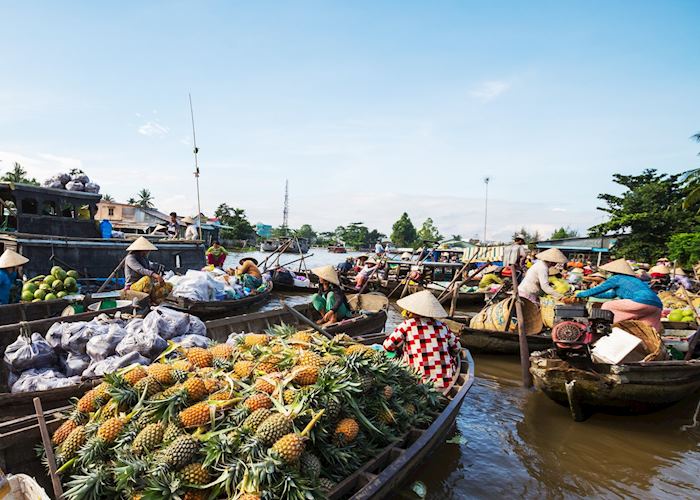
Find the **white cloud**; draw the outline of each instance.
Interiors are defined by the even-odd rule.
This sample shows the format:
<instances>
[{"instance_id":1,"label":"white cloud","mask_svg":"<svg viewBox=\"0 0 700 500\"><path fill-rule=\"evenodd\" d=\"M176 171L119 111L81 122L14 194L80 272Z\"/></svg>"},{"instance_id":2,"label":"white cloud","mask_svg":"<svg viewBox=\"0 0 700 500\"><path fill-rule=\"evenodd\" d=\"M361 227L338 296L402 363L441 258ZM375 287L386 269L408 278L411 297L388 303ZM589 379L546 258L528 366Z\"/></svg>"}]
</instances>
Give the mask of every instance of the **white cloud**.
<instances>
[{"instance_id":1,"label":"white cloud","mask_svg":"<svg viewBox=\"0 0 700 500\"><path fill-rule=\"evenodd\" d=\"M149 121L144 124L138 127L138 133L145 136L152 137L162 137L166 136L169 132L169 128L162 125L156 121Z\"/></svg>"},{"instance_id":2,"label":"white cloud","mask_svg":"<svg viewBox=\"0 0 700 500\"><path fill-rule=\"evenodd\" d=\"M74 168L82 168L83 164L81 160L76 158L61 156L48 153L39 153L31 155L8 151L0 151L0 171L4 172L11 168L14 162L20 163L27 171L29 177L34 177L40 182L60 172L66 172Z\"/></svg>"},{"instance_id":3,"label":"white cloud","mask_svg":"<svg viewBox=\"0 0 700 500\"><path fill-rule=\"evenodd\" d=\"M555 207L550 210L553 212L566 212L567 210L567 209L559 207Z\"/></svg>"},{"instance_id":4,"label":"white cloud","mask_svg":"<svg viewBox=\"0 0 700 500\"><path fill-rule=\"evenodd\" d=\"M511 85L509 82L494 80L492 81L485 81L470 90L470 95L474 98L486 102L493 100L510 89Z\"/></svg>"}]
</instances>

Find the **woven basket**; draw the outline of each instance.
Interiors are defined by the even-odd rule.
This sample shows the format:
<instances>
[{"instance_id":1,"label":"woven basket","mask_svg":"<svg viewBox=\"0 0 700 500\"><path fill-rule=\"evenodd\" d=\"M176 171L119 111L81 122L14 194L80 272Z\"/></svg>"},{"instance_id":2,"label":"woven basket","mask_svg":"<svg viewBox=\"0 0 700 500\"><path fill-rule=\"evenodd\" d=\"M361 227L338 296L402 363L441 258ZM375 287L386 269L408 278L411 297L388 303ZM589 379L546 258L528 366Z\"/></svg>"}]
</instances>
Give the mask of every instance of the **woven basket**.
<instances>
[{"instance_id":1,"label":"woven basket","mask_svg":"<svg viewBox=\"0 0 700 500\"><path fill-rule=\"evenodd\" d=\"M671 359L661 337L655 329L643 321L633 320L626 320L613 325L639 338L644 344L646 350L649 354L642 361L658 361Z\"/></svg>"}]
</instances>

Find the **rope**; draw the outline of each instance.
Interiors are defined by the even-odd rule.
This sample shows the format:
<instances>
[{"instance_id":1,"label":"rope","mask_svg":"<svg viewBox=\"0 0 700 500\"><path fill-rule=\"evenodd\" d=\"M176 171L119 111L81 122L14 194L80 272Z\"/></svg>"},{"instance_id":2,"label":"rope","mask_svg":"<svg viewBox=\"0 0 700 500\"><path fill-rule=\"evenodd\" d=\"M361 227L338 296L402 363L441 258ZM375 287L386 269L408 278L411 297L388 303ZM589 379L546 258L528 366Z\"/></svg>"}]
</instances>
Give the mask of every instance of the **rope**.
<instances>
[{"instance_id":1,"label":"rope","mask_svg":"<svg viewBox=\"0 0 700 500\"><path fill-rule=\"evenodd\" d=\"M691 429L697 427L699 423L698 421L698 417L700 414L700 400L698 400L698 405L697 403L696 409L693 416L693 424L691 425L685 425L681 426L681 431L686 431Z\"/></svg>"}]
</instances>

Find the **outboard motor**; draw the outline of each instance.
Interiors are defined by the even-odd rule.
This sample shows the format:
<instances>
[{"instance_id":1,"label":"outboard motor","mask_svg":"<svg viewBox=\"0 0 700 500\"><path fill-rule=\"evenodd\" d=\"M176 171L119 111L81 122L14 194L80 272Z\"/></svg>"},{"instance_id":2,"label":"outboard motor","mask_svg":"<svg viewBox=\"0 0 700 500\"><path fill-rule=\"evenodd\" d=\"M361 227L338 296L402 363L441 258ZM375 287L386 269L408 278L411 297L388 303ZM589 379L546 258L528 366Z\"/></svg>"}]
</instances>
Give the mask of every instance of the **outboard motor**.
<instances>
[{"instance_id":1,"label":"outboard motor","mask_svg":"<svg viewBox=\"0 0 700 500\"><path fill-rule=\"evenodd\" d=\"M610 333L614 315L609 311L594 308L589 315L585 304L571 304L569 305L556 305L554 324L552 331L552 339L560 356L570 359L575 358L583 358L590 361L590 345L603 336Z\"/></svg>"}]
</instances>

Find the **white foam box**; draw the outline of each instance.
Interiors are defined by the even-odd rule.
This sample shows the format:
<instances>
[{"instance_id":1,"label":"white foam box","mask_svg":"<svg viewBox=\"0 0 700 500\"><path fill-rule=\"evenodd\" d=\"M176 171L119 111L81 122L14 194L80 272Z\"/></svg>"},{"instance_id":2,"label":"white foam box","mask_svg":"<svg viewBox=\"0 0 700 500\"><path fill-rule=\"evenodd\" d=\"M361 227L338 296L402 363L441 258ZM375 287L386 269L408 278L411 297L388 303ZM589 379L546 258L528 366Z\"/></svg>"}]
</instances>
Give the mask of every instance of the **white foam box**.
<instances>
[{"instance_id":1,"label":"white foam box","mask_svg":"<svg viewBox=\"0 0 700 500\"><path fill-rule=\"evenodd\" d=\"M637 337L619 328L613 328L611 333L597 341L592 350L592 355L593 361L598 363L613 364L641 361L646 355L642 341Z\"/></svg>"}]
</instances>

